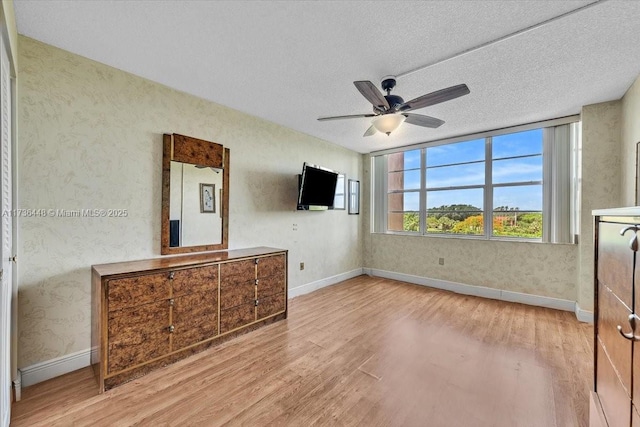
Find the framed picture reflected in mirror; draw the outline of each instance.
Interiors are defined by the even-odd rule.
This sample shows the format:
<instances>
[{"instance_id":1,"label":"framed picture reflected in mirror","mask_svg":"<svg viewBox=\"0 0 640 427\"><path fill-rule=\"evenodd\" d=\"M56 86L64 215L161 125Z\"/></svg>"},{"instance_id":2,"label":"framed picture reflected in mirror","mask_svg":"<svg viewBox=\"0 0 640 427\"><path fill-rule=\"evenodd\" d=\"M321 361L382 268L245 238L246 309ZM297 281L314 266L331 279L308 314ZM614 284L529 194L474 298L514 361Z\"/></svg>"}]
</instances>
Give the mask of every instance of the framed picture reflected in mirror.
<instances>
[{"instance_id":1,"label":"framed picture reflected in mirror","mask_svg":"<svg viewBox=\"0 0 640 427\"><path fill-rule=\"evenodd\" d=\"M360 185L359 181L355 180L348 180L348 193L349 199L348 210L348 214L352 214L356 215L359 214L359 205L360 189Z\"/></svg>"}]
</instances>

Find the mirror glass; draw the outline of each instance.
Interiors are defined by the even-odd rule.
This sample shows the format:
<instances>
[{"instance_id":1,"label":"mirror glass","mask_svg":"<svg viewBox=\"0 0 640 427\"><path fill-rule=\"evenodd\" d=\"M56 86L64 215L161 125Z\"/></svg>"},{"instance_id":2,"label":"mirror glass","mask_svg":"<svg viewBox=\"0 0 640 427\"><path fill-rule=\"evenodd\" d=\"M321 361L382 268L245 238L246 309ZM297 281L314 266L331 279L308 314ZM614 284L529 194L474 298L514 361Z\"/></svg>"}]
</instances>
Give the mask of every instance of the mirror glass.
<instances>
[{"instance_id":1,"label":"mirror glass","mask_svg":"<svg viewBox=\"0 0 640 427\"><path fill-rule=\"evenodd\" d=\"M218 244L222 244L222 207L223 181L223 169L195 165L171 160L170 166L169 247L185 247Z\"/></svg>"}]
</instances>

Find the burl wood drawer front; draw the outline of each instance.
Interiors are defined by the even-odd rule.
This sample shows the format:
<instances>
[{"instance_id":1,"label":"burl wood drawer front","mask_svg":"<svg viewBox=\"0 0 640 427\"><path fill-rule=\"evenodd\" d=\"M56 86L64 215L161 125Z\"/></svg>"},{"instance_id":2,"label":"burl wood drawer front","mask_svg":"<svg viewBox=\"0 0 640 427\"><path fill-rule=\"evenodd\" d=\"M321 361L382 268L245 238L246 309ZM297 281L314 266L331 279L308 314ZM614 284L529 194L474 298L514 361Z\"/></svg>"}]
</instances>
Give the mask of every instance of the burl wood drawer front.
<instances>
[{"instance_id":1,"label":"burl wood drawer front","mask_svg":"<svg viewBox=\"0 0 640 427\"><path fill-rule=\"evenodd\" d=\"M277 313L285 311L285 299L284 294L279 294L259 299L257 309L257 313L258 319L261 319Z\"/></svg>"},{"instance_id":2,"label":"burl wood drawer front","mask_svg":"<svg viewBox=\"0 0 640 427\"><path fill-rule=\"evenodd\" d=\"M258 286L258 297L261 298L277 294L284 294L285 286L285 281L284 277L276 276L271 276L263 279L259 279Z\"/></svg>"},{"instance_id":3,"label":"burl wood drawer front","mask_svg":"<svg viewBox=\"0 0 640 427\"><path fill-rule=\"evenodd\" d=\"M633 268L633 256L634 252L629 248L629 242L634 234L631 230L623 236L619 235L621 231L630 225L614 223L599 223L598 264L598 280L607 286L626 304L628 308L633 309L632 292Z\"/></svg>"},{"instance_id":4,"label":"burl wood drawer front","mask_svg":"<svg viewBox=\"0 0 640 427\"><path fill-rule=\"evenodd\" d=\"M252 304L247 304L224 310L221 310L220 317L220 333L224 333L248 324L255 321L255 306L253 302Z\"/></svg>"},{"instance_id":5,"label":"burl wood drawer front","mask_svg":"<svg viewBox=\"0 0 640 427\"><path fill-rule=\"evenodd\" d=\"M631 328L628 321L628 317L631 313L615 296L611 291L608 291L600 282L598 291L599 317L598 335L611 359L611 361L619 373L629 396L631 395L631 375L632 353L632 342L621 336L617 329L618 324L622 326L624 332L629 332Z\"/></svg>"},{"instance_id":6,"label":"burl wood drawer front","mask_svg":"<svg viewBox=\"0 0 640 427\"><path fill-rule=\"evenodd\" d=\"M631 401L627 395L601 345L598 342L597 369L597 392L608 423L609 427L625 427L630 425Z\"/></svg>"},{"instance_id":7,"label":"burl wood drawer front","mask_svg":"<svg viewBox=\"0 0 640 427\"><path fill-rule=\"evenodd\" d=\"M176 297L190 293L212 291L216 290L218 285L218 265L210 266L173 271L169 273L170 281L173 288L173 296Z\"/></svg>"},{"instance_id":8,"label":"burl wood drawer front","mask_svg":"<svg viewBox=\"0 0 640 427\"><path fill-rule=\"evenodd\" d=\"M170 284L168 278L168 273L157 273L126 278L110 280L108 282L108 310L111 311L137 306L163 299L169 298L170 292Z\"/></svg>"},{"instance_id":9,"label":"burl wood drawer front","mask_svg":"<svg viewBox=\"0 0 640 427\"><path fill-rule=\"evenodd\" d=\"M255 298L255 280L234 284L229 286L221 287L220 292L220 303L221 309L226 309L246 304L254 304Z\"/></svg>"},{"instance_id":10,"label":"burl wood drawer front","mask_svg":"<svg viewBox=\"0 0 640 427\"><path fill-rule=\"evenodd\" d=\"M255 269L256 267L254 259L220 264L221 287L229 286L255 279Z\"/></svg>"},{"instance_id":11,"label":"burl wood drawer front","mask_svg":"<svg viewBox=\"0 0 640 427\"><path fill-rule=\"evenodd\" d=\"M276 276L280 277L284 280L285 270L285 255L276 255L256 259L258 260L257 275L258 279L262 279L267 277Z\"/></svg>"},{"instance_id":12,"label":"burl wood drawer front","mask_svg":"<svg viewBox=\"0 0 640 427\"><path fill-rule=\"evenodd\" d=\"M108 332L108 372L113 373L163 355L169 352L169 309L167 299L159 302L147 304L109 313Z\"/></svg>"},{"instance_id":13,"label":"burl wood drawer front","mask_svg":"<svg viewBox=\"0 0 640 427\"><path fill-rule=\"evenodd\" d=\"M203 292L201 293L195 293L180 297L174 298L173 315L173 323L174 328L172 342L172 351L188 346L213 337L217 335L218 320L217 313L217 292Z\"/></svg>"}]
</instances>

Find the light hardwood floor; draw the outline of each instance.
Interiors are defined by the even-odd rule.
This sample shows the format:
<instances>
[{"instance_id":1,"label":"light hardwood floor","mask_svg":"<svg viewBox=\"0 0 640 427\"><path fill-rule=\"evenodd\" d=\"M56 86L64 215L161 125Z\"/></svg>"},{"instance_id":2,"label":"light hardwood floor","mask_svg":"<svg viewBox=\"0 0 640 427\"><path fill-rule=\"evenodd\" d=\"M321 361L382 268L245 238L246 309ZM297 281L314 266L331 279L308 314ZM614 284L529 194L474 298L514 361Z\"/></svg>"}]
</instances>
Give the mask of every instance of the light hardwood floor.
<instances>
[{"instance_id":1,"label":"light hardwood floor","mask_svg":"<svg viewBox=\"0 0 640 427\"><path fill-rule=\"evenodd\" d=\"M12 426L101 426L266 425L467 426L531 426L556 427L588 426L588 392L592 381L592 325L580 324L572 313L466 296L385 279L363 276L290 300L288 319L240 337L99 395L89 367L23 390L23 400L12 407Z\"/></svg>"}]
</instances>

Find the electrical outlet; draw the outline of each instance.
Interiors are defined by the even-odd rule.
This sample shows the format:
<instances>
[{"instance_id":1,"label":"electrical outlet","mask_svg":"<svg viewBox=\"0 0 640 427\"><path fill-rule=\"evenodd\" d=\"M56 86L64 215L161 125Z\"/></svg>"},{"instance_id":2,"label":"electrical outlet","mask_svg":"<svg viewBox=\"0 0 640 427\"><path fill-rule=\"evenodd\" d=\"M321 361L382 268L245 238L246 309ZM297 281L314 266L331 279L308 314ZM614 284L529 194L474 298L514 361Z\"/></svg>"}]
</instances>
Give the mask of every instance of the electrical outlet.
<instances>
[{"instance_id":1,"label":"electrical outlet","mask_svg":"<svg viewBox=\"0 0 640 427\"><path fill-rule=\"evenodd\" d=\"M301 271L304 270L304 262L300 262L300 269Z\"/></svg>"},{"instance_id":2,"label":"electrical outlet","mask_svg":"<svg viewBox=\"0 0 640 427\"><path fill-rule=\"evenodd\" d=\"M292 229L294 230L292 231L297 231L298 229L298 224L295 224L294 222Z\"/></svg>"},{"instance_id":3,"label":"electrical outlet","mask_svg":"<svg viewBox=\"0 0 640 427\"><path fill-rule=\"evenodd\" d=\"M439 265L444 265L445 263L445 262L444 258L439 258Z\"/></svg>"}]
</instances>

